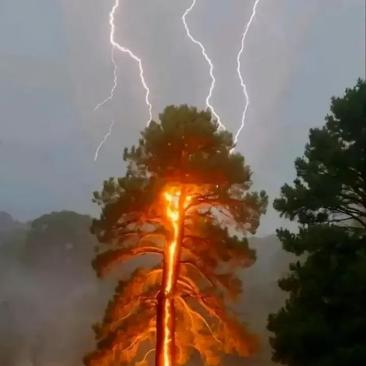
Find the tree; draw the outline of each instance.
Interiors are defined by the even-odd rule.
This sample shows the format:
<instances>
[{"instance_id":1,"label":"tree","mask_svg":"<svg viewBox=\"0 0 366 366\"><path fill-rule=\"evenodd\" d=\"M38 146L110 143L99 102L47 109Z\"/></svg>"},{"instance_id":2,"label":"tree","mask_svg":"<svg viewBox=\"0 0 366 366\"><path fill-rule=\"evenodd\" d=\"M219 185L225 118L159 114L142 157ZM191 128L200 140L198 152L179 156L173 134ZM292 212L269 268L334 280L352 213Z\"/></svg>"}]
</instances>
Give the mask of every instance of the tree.
<instances>
[{"instance_id":1,"label":"tree","mask_svg":"<svg viewBox=\"0 0 366 366\"><path fill-rule=\"evenodd\" d=\"M144 131L138 145L124 151L124 159L127 163L127 172L123 178L105 180L102 192L94 192L94 199L101 207L101 217L93 222L92 231L105 249L99 252L93 264L98 274L103 277L111 269L131 258L146 254L156 255L160 259L148 268L146 263L134 271L128 280L118 282L114 297L108 304L103 321L94 326L98 349L85 357L86 365L146 365L149 356L155 351L155 361L158 366L185 365L195 349L199 352L206 365L218 365L223 354L232 352L246 357L256 349L256 340L227 308L228 300L237 298L241 289L241 283L234 270L251 265L256 255L248 246L245 233L255 233L261 215L265 210L267 199L265 193L249 193L251 171L239 153L231 153L234 143L230 133L218 130L217 123L211 120L211 114L185 106L169 106L160 116L160 122L152 121Z\"/></svg>"},{"instance_id":2,"label":"tree","mask_svg":"<svg viewBox=\"0 0 366 366\"><path fill-rule=\"evenodd\" d=\"M300 225L299 232L293 233L285 229L278 230L278 236L283 243L284 249L299 256L299 260L291 265L289 275L279 281L280 288L289 293L289 298L283 308L269 317L268 329L274 333L271 342L274 351L273 360L292 366L360 366L365 364L366 354L366 257L366 82L359 80L354 89L347 89L344 98L332 98L331 112L326 118L325 127L310 130L310 141L306 146L304 157L296 160L297 177L292 186L286 185L282 186L281 197L274 202L274 207L284 216L292 220L297 220Z\"/></svg>"},{"instance_id":3,"label":"tree","mask_svg":"<svg viewBox=\"0 0 366 366\"><path fill-rule=\"evenodd\" d=\"M61 211L43 215L32 221L26 236L26 241L23 252L21 253L22 263L34 273L42 278L46 272L48 281L51 285L51 277L53 288L57 283L57 289L59 293L63 288L68 294L73 286L80 287L80 281L89 282L93 277L93 273L88 266L84 265L93 257L93 251L90 243L96 243L95 237L91 235L89 229L91 221L90 217L86 215L81 215L71 211Z\"/></svg>"}]
</instances>

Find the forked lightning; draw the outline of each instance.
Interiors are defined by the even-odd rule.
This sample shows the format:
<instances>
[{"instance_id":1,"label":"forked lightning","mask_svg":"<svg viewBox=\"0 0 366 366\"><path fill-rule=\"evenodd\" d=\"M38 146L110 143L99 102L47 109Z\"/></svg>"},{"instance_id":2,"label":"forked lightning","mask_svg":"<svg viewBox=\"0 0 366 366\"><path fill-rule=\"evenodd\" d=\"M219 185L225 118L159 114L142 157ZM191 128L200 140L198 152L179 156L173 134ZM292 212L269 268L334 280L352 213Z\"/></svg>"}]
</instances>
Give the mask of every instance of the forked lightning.
<instances>
[{"instance_id":1,"label":"forked lightning","mask_svg":"<svg viewBox=\"0 0 366 366\"><path fill-rule=\"evenodd\" d=\"M117 64L115 58L115 49L126 54L137 63L139 70L139 75L141 83L145 91L145 103L148 109L148 117L147 126L152 119L152 105L150 101L150 90L147 84L144 74L144 70L141 58L140 58L128 48L123 46L116 41L115 36L116 27L115 24L115 16L120 4L120 0L114 0L114 4L109 14L111 54L111 59L113 66L113 84L109 96L97 105L94 110L97 110L113 99L116 90L118 86ZM209 73L211 82L206 100L206 104L210 111L217 121L220 128L225 129L220 117L213 106L211 100L216 83L216 79L214 73L214 65L207 53L204 45L193 36L187 23L187 17L196 5L197 0L193 0L190 6L184 12L182 16L182 20L187 36L193 43L199 47L203 56L209 67ZM257 8L261 0L255 0L249 20L245 26L241 39L241 46L237 55L237 72L245 100L245 104L242 115L240 126L235 135L234 140L235 144L237 143L240 135L244 127L248 110L250 103L249 93L241 71L241 59L244 52L246 39L252 24L256 16ZM98 157L98 154L101 148L110 135L113 127L114 121L105 136L104 136L95 153L95 161Z\"/></svg>"},{"instance_id":2,"label":"forked lightning","mask_svg":"<svg viewBox=\"0 0 366 366\"><path fill-rule=\"evenodd\" d=\"M209 92L206 98L206 105L210 110L212 114L216 119L221 129L225 129L225 127L221 121L221 119L211 103L211 98L215 87L216 81L214 74L214 66L212 61L209 57L203 44L199 41L193 37L190 30L186 19L189 14L196 5L196 0L193 0L191 5L186 9L182 17L182 19L185 29L186 33L189 38L194 44L198 45L201 50L202 54L209 66L209 72L211 80L210 89L209 87Z\"/></svg>"},{"instance_id":3,"label":"forked lightning","mask_svg":"<svg viewBox=\"0 0 366 366\"><path fill-rule=\"evenodd\" d=\"M255 18L256 14L257 7L260 1L261 0L255 0L255 1L250 18L244 29L242 36L241 43L241 47L238 53L237 58L237 71L240 82L243 92L245 99L245 104L244 109L242 114L241 123L239 128L235 135L234 142L236 144L245 124L247 112L249 107L250 101L249 95L247 89L247 87L241 72L241 58L244 51L246 39L251 26Z\"/></svg>"},{"instance_id":4,"label":"forked lightning","mask_svg":"<svg viewBox=\"0 0 366 366\"><path fill-rule=\"evenodd\" d=\"M139 75L141 83L145 91L145 102L147 106L148 110L148 117L147 126L152 119L152 105L150 101L150 90L147 84L144 74L144 70L141 58L140 58L128 48L123 46L116 41L115 36L115 32L116 28L115 23L115 17L116 13L119 8L120 4L120 0L114 0L114 4L109 14L110 36L109 40L111 45L111 59L113 66L113 85L110 92L109 96L97 105L94 109L96 111L108 102L112 100L114 96L115 91L118 85L117 65L114 52L117 50L128 55L132 59L137 63L139 70ZM100 148L104 143L110 134L110 129L104 137L99 145L95 155L95 160L97 159Z\"/></svg>"},{"instance_id":5,"label":"forked lightning","mask_svg":"<svg viewBox=\"0 0 366 366\"><path fill-rule=\"evenodd\" d=\"M121 52L126 54L138 64L140 81L145 91L145 102L148 108L149 120L148 118L147 125L152 119L152 105L150 101L150 90L147 84L144 74L144 70L141 58L140 58L128 48L123 46L116 41L115 36L115 32L116 28L115 23L115 17L116 13L119 8L120 4L120 0L115 0L114 4L111 11L109 15L110 33L110 43L112 47L112 53L111 58L114 68L114 83L109 96L102 102L97 105L94 109L98 109L102 106L107 102L113 98L115 90L118 84L117 71L117 66L114 57L114 50L116 49Z\"/></svg>"}]
</instances>

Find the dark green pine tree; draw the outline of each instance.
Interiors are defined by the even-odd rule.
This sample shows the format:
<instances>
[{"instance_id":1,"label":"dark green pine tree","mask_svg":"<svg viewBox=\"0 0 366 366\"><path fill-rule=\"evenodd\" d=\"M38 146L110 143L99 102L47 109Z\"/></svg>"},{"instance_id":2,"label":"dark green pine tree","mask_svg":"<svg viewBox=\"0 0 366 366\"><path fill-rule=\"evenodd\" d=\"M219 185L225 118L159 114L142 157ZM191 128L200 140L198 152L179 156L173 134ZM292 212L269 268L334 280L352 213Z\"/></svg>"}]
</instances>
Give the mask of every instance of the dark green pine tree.
<instances>
[{"instance_id":1,"label":"dark green pine tree","mask_svg":"<svg viewBox=\"0 0 366 366\"><path fill-rule=\"evenodd\" d=\"M295 233L282 229L278 230L278 237L282 241L284 249L298 256L298 261L290 265L290 274L279 281L280 288L289 293L289 297L284 307L269 317L268 328L274 334L271 340L273 351L273 360L291 366L366 366L366 163L366 81L359 80L354 89L347 89L343 98L332 98L331 112L326 118L325 127L310 130L310 140L306 147L304 157L296 160L297 177L291 186L286 184L282 188L281 198L275 200L274 207L284 216L299 223L299 231Z\"/></svg>"},{"instance_id":2,"label":"dark green pine tree","mask_svg":"<svg viewBox=\"0 0 366 366\"><path fill-rule=\"evenodd\" d=\"M144 131L138 145L126 150L124 156L128 170L122 178L106 180L102 191L95 193L95 201L101 206L101 217L93 222L92 230L102 245L94 263L95 270L102 276L112 268L121 267L127 260L143 255L151 257L135 270L127 280L119 282L113 298L108 305L103 319L95 328L97 348L84 359L87 366L146 365L155 357L155 365L187 365L193 352L199 352L205 365L218 366L224 354L237 354L244 357L252 354L256 347L256 340L227 305L241 293L241 283L236 270L251 265L256 257L248 245L246 234L255 232L266 206L267 198L264 192L259 193L249 192L251 171L239 153L232 153L233 141L231 134L226 131L219 131L209 112L202 112L186 106L169 106L160 116L160 122L152 121Z\"/></svg>"}]
</instances>

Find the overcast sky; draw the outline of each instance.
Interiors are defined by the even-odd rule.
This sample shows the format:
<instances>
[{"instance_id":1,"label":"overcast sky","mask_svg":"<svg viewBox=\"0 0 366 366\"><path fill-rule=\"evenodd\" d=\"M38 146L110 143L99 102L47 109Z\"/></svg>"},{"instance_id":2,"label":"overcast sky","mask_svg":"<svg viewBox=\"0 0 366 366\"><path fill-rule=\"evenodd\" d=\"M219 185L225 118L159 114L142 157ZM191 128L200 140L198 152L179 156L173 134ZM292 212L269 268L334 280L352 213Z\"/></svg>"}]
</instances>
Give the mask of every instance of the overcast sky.
<instances>
[{"instance_id":1,"label":"overcast sky","mask_svg":"<svg viewBox=\"0 0 366 366\"><path fill-rule=\"evenodd\" d=\"M147 111L136 65L125 55L117 55L119 83L115 99L94 114L93 107L108 95L113 81L113 71L110 59L108 16L113 0L0 0L0 210L5 210L20 220L28 220L50 211L68 209L95 214L96 210L91 201L91 192L100 187L104 178L123 174L122 149L134 143L147 118ZM259 3L257 16L248 36L246 49L242 62L251 102L246 125L240 138L238 148L245 156L253 171L254 189L266 189L272 198L278 195L280 186L294 178L293 160L303 152L309 128L323 124L332 95L342 95L345 88L354 85L358 77L365 77L365 0L263 0ZM210 81L207 66L198 48L185 36L181 15L192 0L122 0L116 20L118 28L116 36L120 43L129 47L142 58L148 83L155 118L167 104L189 103L203 108ZM208 53L214 62L217 84L212 101L228 130L235 131L239 126L243 101L235 63L244 24L249 18L254 0L200 0L188 18L192 33L206 45ZM259 235L271 234L281 222L272 209L264 219ZM98 161L93 161L95 149L114 118L115 123L112 135L102 149Z\"/></svg>"}]
</instances>

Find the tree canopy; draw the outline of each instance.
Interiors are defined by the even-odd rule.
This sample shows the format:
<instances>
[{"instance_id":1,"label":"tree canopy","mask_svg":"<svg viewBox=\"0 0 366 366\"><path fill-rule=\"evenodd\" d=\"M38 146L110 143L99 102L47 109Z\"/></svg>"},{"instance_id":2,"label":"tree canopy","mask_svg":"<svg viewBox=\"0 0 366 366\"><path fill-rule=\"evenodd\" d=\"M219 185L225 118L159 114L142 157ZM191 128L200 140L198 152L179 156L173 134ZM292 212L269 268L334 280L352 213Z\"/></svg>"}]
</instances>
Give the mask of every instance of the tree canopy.
<instances>
[{"instance_id":1,"label":"tree canopy","mask_svg":"<svg viewBox=\"0 0 366 366\"><path fill-rule=\"evenodd\" d=\"M284 216L292 220L297 220L300 225L299 231L295 233L285 229L278 230L278 235L286 250L299 256L299 260L291 265L289 275L279 281L280 287L290 295L284 307L269 317L268 329L275 333L271 339L274 360L292 366L323 366L364 365L366 358L366 338L364 330L366 325L366 142L366 81L359 80L355 88L347 89L343 98L333 98L331 104L331 112L326 118L325 127L310 130L310 142L306 145L304 157L295 160L297 177L292 185L283 185L281 192L281 197L274 202L274 207Z\"/></svg>"},{"instance_id":2,"label":"tree canopy","mask_svg":"<svg viewBox=\"0 0 366 366\"><path fill-rule=\"evenodd\" d=\"M198 351L206 365L219 365L222 355L232 353L247 356L255 351L257 343L256 339L227 307L229 300L237 297L241 290L241 283L235 271L253 263L256 254L249 247L245 234L256 232L260 217L265 211L267 200L265 193L249 192L251 172L242 155L231 152L234 146L231 134L226 131L220 131L216 122L212 120L210 113L186 106L168 106L159 117L159 122L152 121L142 133L138 145L124 150L124 159L127 164L126 174L119 178L111 178L105 181L101 192L95 192L94 201L101 206L101 217L93 222L92 230L104 247L98 254L93 264L99 275L103 276L112 268L136 256L148 254L155 255L162 259L150 267L145 266L136 269L127 281L120 281L106 311L103 321L95 326L97 349L85 358L86 365L111 365L115 362L128 365L145 365L151 350L159 353L160 339L164 339L164 331L161 320L167 304L170 311L169 317L174 319L171 325L174 334L170 339L175 364L185 365L194 350ZM169 293L165 292L171 244L175 240L177 244L173 269L172 285ZM169 220L169 209L171 214L173 219ZM156 359L159 365L159 354Z\"/></svg>"}]
</instances>

